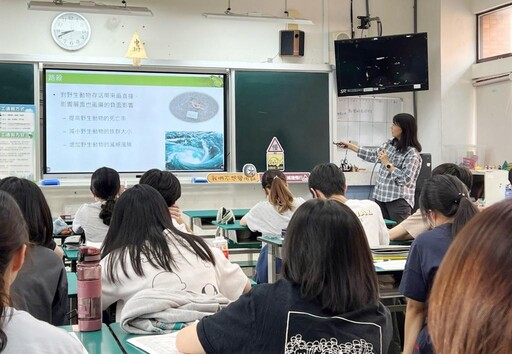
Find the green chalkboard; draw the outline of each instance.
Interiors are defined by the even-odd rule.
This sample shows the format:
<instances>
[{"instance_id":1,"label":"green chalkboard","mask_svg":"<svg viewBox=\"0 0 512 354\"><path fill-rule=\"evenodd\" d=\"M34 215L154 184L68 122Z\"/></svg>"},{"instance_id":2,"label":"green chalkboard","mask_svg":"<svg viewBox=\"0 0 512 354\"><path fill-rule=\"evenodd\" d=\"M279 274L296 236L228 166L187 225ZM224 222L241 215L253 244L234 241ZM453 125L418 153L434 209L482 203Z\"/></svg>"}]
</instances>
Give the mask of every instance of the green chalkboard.
<instances>
[{"instance_id":1,"label":"green chalkboard","mask_svg":"<svg viewBox=\"0 0 512 354\"><path fill-rule=\"evenodd\" d=\"M237 71L235 75L236 170L240 172L244 164L251 163L255 165L258 171L264 171L266 167L266 151L273 137L277 137L285 152L285 172L306 172L311 170L316 164L329 161L329 73Z\"/></svg>"},{"instance_id":2,"label":"green chalkboard","mask_svg":"<svg viewBox=\"0 0 512 354\"><path fill-rule=\"evenodd\" d=\"M0 63L0 104L35 104L34 99L34 64L4 63Z\"/></svg>"}]
</instances>

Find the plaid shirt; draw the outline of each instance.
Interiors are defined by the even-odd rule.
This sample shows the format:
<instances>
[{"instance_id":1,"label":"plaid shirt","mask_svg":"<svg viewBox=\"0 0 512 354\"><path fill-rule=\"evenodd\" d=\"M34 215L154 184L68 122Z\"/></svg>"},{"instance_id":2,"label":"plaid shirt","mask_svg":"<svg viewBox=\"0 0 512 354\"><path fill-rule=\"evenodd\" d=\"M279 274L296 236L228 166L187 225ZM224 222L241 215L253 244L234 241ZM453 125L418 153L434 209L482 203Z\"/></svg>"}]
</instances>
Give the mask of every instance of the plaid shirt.
<instances>
[{"instance_id":1,"label":"plaid shirt","mask_svg":"<svg viewBox=\"0 0 512 354\"><path fill-rule=\"evenodd\" d=\"M414 198L416 183L420 170L422 161L420 154L414 147L408 147L405 153L400 153L392 143L392 139L386 142L379 148L369 148L361 147L357 155L364 160L375 163L379 161L377 156L379 151L385 150L388 156L390 163L394 165L395 169L392 173L387 169L385 165L381 165L377 178L373 196L377 200L381 202L390 202L402 198L412 207L414 207Z\"/></svg>"}]
</instances>

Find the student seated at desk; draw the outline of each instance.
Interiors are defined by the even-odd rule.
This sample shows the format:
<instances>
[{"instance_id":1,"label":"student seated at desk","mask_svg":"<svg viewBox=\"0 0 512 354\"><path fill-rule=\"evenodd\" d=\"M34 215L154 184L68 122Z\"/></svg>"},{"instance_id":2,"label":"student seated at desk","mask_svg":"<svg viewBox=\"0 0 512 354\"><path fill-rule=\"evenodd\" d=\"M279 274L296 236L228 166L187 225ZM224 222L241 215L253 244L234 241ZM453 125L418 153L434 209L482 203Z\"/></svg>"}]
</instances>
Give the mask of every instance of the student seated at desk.
<instances>
[{"instance_id":1,"label":"student seated at desk","mask_svg":"<svg viewBox=\"0 0 512 354\"><path fill-rule=\"evenodd\" d=\"M28 228L21 211L13 198L4 191L0 191L0 353L44 353L67 354L83 353L81 344L70 336L66 332L47 323L36 319L26 312L17 310L9 305L9 299L10 287L22 268L25 258L25 254L29 241Z\"/></svg>"},{"instance_id":2,"label":"student seated at desk","mask_svg":"<svg viewBox=\"0 0 512 354\"><path fill-rule=\"evenodd\" d=\"M177 349L185 353L297 353L307 348L313 352L343 353L354 347L359 347L359 352L386 353L391 339L392 329L390 312L379 301L379 286L362 224L349 208L336 200L325 200L313 199L306 202L297 209L289 224L284 245L283 278L275 283L258 285L240 299L214 315L204 318L197 324L182 329L177 335Z\"/></svg>"},{"instance_id":3,"label":"student seated at desk","mask_svg":"<svg viewBox=\"0 0 512 354\"><path fill-rule=\"evenodd\" d=\"M123 305L138 292L150 288L191 291L210 295L221 294L230 300L236 300L242 293L250 290L250 284L246 276L239 266L229 262L219 249L209 247L202 238L179 231L175 228L163 197L152 186L141 184L132 187L123 193L116 203L110 227L102 247L102 305L104 310L117 301L116 314L116 321L120 322Z\"/></svg>"},{"instance_id":4,"label":"student seated at desk","mask_svg":"<svg viewBox=\"0 0 512 354\"><path fill-rule=\"evenodd\" d=\"M363 226L370 247L389 244L388 230L385 224L380 207L374 202L370 200L361 200L349 199L345 197L345 192L347 188L345 175L334 163L322 163L314 167L310 174L308 181L308 186L314 198L324 199L328 198L337 200L348 206L358 217Z\"/></svg>"},{"instance_id":5,"label":"student seated at desk","mask_svg":"<svg viewBox=\"0 0 512 354\"><path fill-rule=\"evenodd\" d=\"M240 221L240 225L246 225L252 232L259 232L263 235L281 235L281 230L286 229L291 218L296 209L304 202L303 198L295 198L288 188L286 177L280 170L268 170L262 175L261 182L266 199L256 204ZM268 265L267 261L268 253L268 249L266 245L262 249L257 263L255 279L258 283L264 283L268 282ZM276 268L278 274L280 271L280 261L278 261Z\"/></svg>"},{"instance_id":6,"label":"student seated at desk","mask_svg":"<svg viewBox=\"0 0 512 354\"><path fill-rule=\"evenodd\" d=\"M15 177L10 177L0 180L0 189L12 195L21 209L28 226L29 238L30 243L28 248L26 260L11 288L11 297L16 308L28 312L37 319L45 321L54 325L62 325L67 323L66 314L68 310L67 290L68 286L66 272L62 259L53 251L47 247L53 240L53 224L49 206L40 188L32 181Z\"/></svg>"},{"instance_id":7,"label":"student seated at desk","mask_svg":"<svg viewBox=\"0 0 512 354\"><path fill-rule=\"evenodd\" d=\"M93 246L99 248L104 240L109 227L115 202L121 191L119 172L111 168L105 167L101 167L94 172L91 177L91 184L90 189L96 202L83 204L76 213L73 222L73 232L79 232L80 228L85 232L86 242L87 246Z\"/></svg>"},{"instance_id":8,"label":"student seated at desk","mask_svg":"<svg viewBox=\"0 0 512 354\"><path fill-rule=\"evenodd\" d=\"M411 246L399 288L401 293L407 297L407 305L405 321L405 327L404 354L421 353L431 353L432 350L428 333L426 320L427 300L438 268L455 236L473 216L478 213L478 208L470 201L468 189L458 178L450 175L436 175L426 181L422 190L420 198L420 208L422 213L432 225L433 229L423 233L417 237Z\"/></svg>"},{"instance_id":9,"label":"student seated at desk","mask_svg":"<svg viewBox=\"0 0 512 354\"><path fill-rule=\"evenodd\" d=\"M467 353L476 354L505 354L511 352L512 336L512 238L510 226L512 222L512 199L491 205L473 218L461 231L451 245L438 271L429 300L429 330L437 353L463 354Z\"/></svg>"},{"instance_id":10,"label":"student seated at desk","mask_svg":"<svg viewBox=\"0 0 512 354\"><path fill-rule=\"evenodd\" d=\"M174 226L179 230L183 232L191 233L193 231L184 222L181 215L181 211L179 207L176 203L181 196L181 185L177 177L171 171L162 171L158 169L151 169L144 173L140 179L138 184L146 184L151 186L157 190L162 196L166 202L168 208L171 215Z\"/></svg>"},{"instance_id":11,"label":"student seated at desk","mask_svg":"<svg viewBox=\"0 0 512 354\"><path fill-rule=\"evenodd\" d=\"M421 214L421 210L419 208L417 211L399 224L389 230L389 238L394 241L414 239L423 232L428 231L430 227ZM456 177L462 181L471 192L472 182L473 184L473 176L471 172L468 168L451 163L445 163L438 166L432 170L432 176L439 175L451 175Z\"/></svg>"}]
</instances>

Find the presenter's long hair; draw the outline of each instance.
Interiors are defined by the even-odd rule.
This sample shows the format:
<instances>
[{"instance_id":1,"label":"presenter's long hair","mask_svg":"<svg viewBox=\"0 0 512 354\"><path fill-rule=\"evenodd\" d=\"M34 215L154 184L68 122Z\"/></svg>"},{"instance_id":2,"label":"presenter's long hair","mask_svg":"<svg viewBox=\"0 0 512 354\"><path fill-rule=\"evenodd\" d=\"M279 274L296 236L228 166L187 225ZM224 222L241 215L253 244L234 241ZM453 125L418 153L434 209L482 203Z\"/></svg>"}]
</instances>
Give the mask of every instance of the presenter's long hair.
<instances>
[{"instance_id":1,"label":"presenter's long hair","mask_svg":"<svg viewBox=\"0 0 512 354\"><path fill-rule=\"evenodd\" d=\"M426 181L423 187L420 197L420 208L424 219L428 219L428 215L431 210L438 212L447 217L453 218L452 228L452 236L455 236L465 225L470 219L478 213L478 209L469 198L469 193L466 187L457 177L450 175L435 175Z\"/></svg>"},{"instance_id":2,"label":"presenter's long hair","mask_svg":"<svg viewBox=\"0 0 512 354\"><path fill-rule=\"evenodd\" d=\"M91 177L91 183L90 190L95 196L105 201L101 206L101 210L99 216L105 225L110 225L112 214L117 196L120 191L120 178L118 172L111 168L105 167L101 167L94 172Z\"/></svg>"},{"instance_id":3,"label":"presenter's long hair","mask_svg":"<svg viewBox=\"0 0 512 354\"><path fill-rule=\"evenodd\" d=\"M497 354L510 353L512 340L512 236L510 229L512 222L512 200L507 200L488 207L468 223L455 238L441 264L436 276L429 301L428 321L430 334L436 353L465 354L463 353L482 354L490 353Z\"/></svg>"},{"instance_id":4,"label":"presenter's long hair","mask_svg":"<svg viewBox=\"0 0 512 354\"><path fill-rule=\"evenodd\" d=\"M5 275L14 255L22 246L28 242L28 230L24 217L15 200L5 191L0 191L0 314L4 314L0 322L0 353L4 350L7 344L7 336L3 329L5 323L8 321L11 314L5 312L5 307L9 305L10 301L8 294L10 284L7 284Z\"/></svg>"},{"instance_id":5,"label":"presenter's long hair","mask_svg":"<svg viewBox=\"0 0 512 354\"><path fill-rule=\"evenodd\" d=\"M181 197L181 185L178 179L172 172L168 171L162 171L158 169L151 169L144 173L140 179L138 184L146 184L151 186L157 190L164 198L168 207L170 207L175 204L177 200Z\"/></svg>"},{"instance_id":6,"label":"presenter's long hair","mask_svg":"<svg viewBox=\"0 0 512 354\"><path fill-rule=\"evenodd\" d=\"M284 278L297 285L305 298L314 301L318 301L323 309L335 313L341 313L358 309L371 304L377 304L379 297L379 287L368 242L363 228L358 218L350 208L336 200L329 200L311 199L300 206L294 214L289 223L284 244L283 271Z\"/></svg>"},{"instance_id":7,"label":"presenter's long hair","mask_svg":"<svg viewBox=\"0 0 512 354\"><path fill-rule=\"evenodd\" d=\"M279 213L281 214L289 210L293 211L293 205L294 197L288 188L286 177L282 171L275 169L267 170L263 175L261 180L262 186L268 193L269 202L274 206L277 207Z\"/></svg>"},{"instance_id":8,"label":"presenter's long hair","mask_svg":"<svg viewBox=\"0 0 512 354\"><path fill-rule=\"evenodd\" d=\"M0 181L0 189L10 194L16 201L23 214L29 229L29 239L31 244L47 247L53 241L53 223L50 208L40 188L33 182L29 180L16 177L6 177Z\"/></svg>"},{"instance_id":9,"label":"presenter's long hair","mask_svg":"<svg viewBox=\"0 0 512 354\"><path fill-rule=\"evenodd\" d=\"M153 267L171 272L177 266L169 249L178 243L190 249L205 261L215 264L213 254L203 239L197 236L181 232L174 226L165 201L158 191L151 186L138 184L130 188L121 195L116 203L112 217L112 221L101 249L103 258L110 254L111 255L106 263L107 278L115 284L120 280L116 270L119 265L127 277L127 267L131 266L138 276L144 276L143 265L140 256L144 256ZM127 264L125 255L129 255L131 264Z\"/></svg>"},{"instance_id":10,"label":"presenter's long hair","mask_svg":"<svg viewBox=\"0 0 512 354\"><path fill-rule=\"evenodd\" d=\"M402 133L400 139L393 139L393 143L397 148L398 152L404 153L409 146L414 147L418 152L422 152L422 147L417 137L417 123L415 118L411 114L405 113L399 113L393 117L393 124L397 125L402 129Z\"/></svg>"}]
</instances>

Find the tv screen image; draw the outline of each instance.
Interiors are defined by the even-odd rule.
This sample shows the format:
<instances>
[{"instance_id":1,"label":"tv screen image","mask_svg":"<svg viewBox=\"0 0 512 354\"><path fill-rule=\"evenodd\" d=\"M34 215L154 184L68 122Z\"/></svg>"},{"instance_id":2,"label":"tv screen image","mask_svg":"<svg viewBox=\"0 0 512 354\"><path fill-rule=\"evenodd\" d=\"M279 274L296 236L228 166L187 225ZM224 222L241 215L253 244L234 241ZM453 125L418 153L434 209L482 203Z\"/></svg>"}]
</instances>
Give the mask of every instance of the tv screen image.
<instances>
[{"instance_id":1,"label":"tv screen image","mask_svg":"<svg viewBox=\"0 0 512 354\"><path fill-rule=\"evenodd\" d=\"M334 41L336 66L337 90L338 96L351 96L371 94L380 94L392 92L399 92L427 90L429 86L428 82L428 62L427 33L417 33L388 36L341 40Z\"/></svg>"},{"instance_id":2,"label":"tv screen image","mask_svg":"<svg viewBox=\"0 0 512 354\"><path fill-rule=\"evenodd\" d=\"M44 175L88 174L103 166L111 167L122 173L141 173L153 168L176 171L225 171L226 121L225 106L226 95L225 74L200 73L131 72L127 71L85 70L48 68L44 72L45 83L44 98Z\"/></svg>"}]
</instances>

